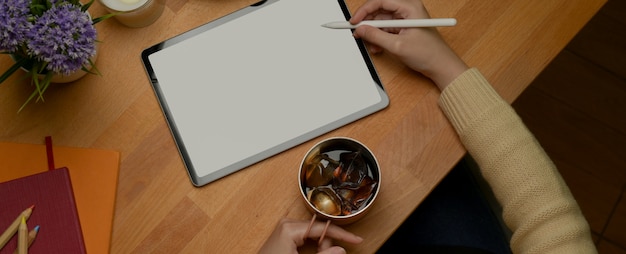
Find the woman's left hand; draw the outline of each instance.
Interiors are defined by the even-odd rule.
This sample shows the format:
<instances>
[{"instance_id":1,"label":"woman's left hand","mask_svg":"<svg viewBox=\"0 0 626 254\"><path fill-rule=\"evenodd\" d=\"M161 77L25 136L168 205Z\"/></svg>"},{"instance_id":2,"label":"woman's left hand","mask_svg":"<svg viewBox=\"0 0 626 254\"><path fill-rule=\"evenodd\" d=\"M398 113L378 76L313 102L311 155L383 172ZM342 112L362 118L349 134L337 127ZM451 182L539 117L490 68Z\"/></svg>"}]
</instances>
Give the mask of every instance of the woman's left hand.
<instances>
[{"instance_id":1,"label":"woman's left hand","mask_svg":"<svg viewBox=\"0 0 626 254\"><path fill-rule=\"evenodd\" d=\"M305 242L304 235L309 226L310 221L298 220L283 218L277 225L273 232L262 247L259 253L266 253L270 254L281 253L287 253L294 254L298 253L298 247L303 246ZM338 226L330 224L327 229L324 239L318 248L318 252L327 254L334 253L346 253L342 247L338 246L334 246L332 240L338 240L346 243L355 244L362 242L362 238L345 230ZM324 222L315 221L312 226L307 237L313 239L318 239L322 234L326 225Z\"/></svg>"}]
</instances>

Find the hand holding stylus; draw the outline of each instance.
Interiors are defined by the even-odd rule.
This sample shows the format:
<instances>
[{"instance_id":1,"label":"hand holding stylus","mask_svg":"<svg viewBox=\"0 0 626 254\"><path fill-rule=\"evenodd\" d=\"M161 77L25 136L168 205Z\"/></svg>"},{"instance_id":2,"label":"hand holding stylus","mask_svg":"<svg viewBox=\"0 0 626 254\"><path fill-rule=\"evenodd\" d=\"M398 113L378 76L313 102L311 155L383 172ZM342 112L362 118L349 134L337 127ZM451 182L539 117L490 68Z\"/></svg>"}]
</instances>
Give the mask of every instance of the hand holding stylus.
<instances>
[{"instance_id":1,"label":"hand holding stylus","mask_svg":"<svg viewBox=\"0 0 626 254\"><path fill-rule=\"evenodd\" d=\"M354 29L362 25L367 25L379 28L400 28L423 27L433 27L452 26L456 25L456 19L452 18L440 18L436 19L404 19L382 20L366 20L362 21L357 24L352 24L347 21L339 21L331 22L321 25L324 27L335 29Z\"/></svg>"}]
</instances>

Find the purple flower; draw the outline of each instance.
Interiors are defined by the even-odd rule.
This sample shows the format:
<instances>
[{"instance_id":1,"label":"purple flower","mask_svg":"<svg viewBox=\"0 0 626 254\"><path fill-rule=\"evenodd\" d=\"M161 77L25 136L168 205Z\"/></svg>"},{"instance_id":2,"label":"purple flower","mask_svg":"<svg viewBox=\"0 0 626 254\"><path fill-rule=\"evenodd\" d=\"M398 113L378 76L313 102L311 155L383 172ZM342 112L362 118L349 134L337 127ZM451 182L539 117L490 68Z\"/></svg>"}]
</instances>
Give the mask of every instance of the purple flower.
<instances>
[{"instance_id":1,"label":"purple flower","mask_svg":"<svg viewBox=\"0 0 626 254\"><path fill-rule=\"evenodd\" d=\"M40 61L49 63L46 68L51 71L68 75L89 63L89 59L95 55L96 31L89 16L85 13L81 11L80 7L72 4L55 4L34 22L32 29L26 35L26 41L28 49L28 54Z\"/></svg>"},{"instance_id":2,"label":"purple flower","mask_svg":"<svg viewBox=\"0 0 626 254\"><path fill-rule=\"evenodd\" d=\"M28 20L30 9L30 0L0 0L0 50L11 52L15 52L24 41L25 35L32 25Z\"/></svg>"}]
</instances>

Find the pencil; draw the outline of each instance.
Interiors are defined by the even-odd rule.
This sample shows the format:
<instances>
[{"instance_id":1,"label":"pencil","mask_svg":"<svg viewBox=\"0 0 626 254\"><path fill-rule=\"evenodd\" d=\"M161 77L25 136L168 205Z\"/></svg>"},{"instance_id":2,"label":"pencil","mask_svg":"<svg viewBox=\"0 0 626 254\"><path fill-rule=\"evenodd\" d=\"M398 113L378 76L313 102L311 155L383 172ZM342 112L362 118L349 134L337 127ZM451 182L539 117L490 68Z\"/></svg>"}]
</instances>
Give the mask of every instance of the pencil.
<instances>
[{"instance_id":1,"label":"pencil","mask_svg":"<svg viewBox=\"0 0 626 254\"><path fill-rule=\"evenodd\" d=\"M28 230L25 217L22 217L22 219L18 229L18 244L17 251L18 249L18 254L27 254L28 250Z\"/></svg>"},{"instance_id":2,"label":"pencil","mask_svg":"<svg viewBox=\"0 0 626 254\"><path fill-rule=\"evenodd\" d=\"M32 205L21 213L10 226L6 229L2 235L0 235L0 248L1 250L4 246L9 240L17 231L20 224L22 218L28 219L30 216L34 207L34 205Z\"/></svg>"},{"instance_id":3,"label":"pencil","mask_svg":"<svg viewBox=\"0 0 626 254\"><path fill-rule=\"evenodd\" d=\"M38 233L40 227L38 224L36 227L29 232L28 237L28 246L30 247L35 239ZM15 254L19 254L17 248L14 253Z\"/></svg>"}]
</instances>

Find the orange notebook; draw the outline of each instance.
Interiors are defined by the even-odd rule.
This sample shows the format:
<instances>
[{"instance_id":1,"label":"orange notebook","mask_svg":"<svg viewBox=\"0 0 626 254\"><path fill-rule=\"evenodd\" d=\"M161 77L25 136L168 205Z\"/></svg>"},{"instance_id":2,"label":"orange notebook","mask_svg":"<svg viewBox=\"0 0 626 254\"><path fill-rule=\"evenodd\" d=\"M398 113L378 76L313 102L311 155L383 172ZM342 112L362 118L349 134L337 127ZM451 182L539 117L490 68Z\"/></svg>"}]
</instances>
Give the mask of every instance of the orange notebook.
<instances>
[{"instance_id":1,"label":"orange notebook","mask_svg":"<svg viewBox=\"0 0 626 254\"><path fill-rule=\"evenodd\" d=\"M76 148L53 146L53 153L54 163L57 168L67 167L69 171L86 248L88 253L92 254L109 253L119 169L120 155L118 151L84 148ZM46 145L7 143L0 142L0 182L3 182L39 173L48 170L48 159Z\"/></svg>"}]
</instances>

